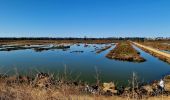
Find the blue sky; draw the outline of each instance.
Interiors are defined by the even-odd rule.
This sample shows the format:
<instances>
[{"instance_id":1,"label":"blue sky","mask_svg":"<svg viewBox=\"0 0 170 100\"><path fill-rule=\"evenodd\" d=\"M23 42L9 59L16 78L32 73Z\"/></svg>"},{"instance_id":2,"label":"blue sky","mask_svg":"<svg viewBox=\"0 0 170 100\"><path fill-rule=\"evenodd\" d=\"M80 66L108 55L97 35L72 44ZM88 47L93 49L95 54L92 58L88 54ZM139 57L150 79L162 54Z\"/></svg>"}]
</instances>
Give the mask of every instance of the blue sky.
<instances>
[{"instance_id":1,"label":"blue sky","mask_svg":"<svg viewBox=\"0 0 170 100\"><path fill-rule=\"evenodd\" d=\"M170 37L170 0L0 0L0 37L33 37L85 37L83 36L92 37L136 37L155 37L159 36Z\"/></svg>"}]
</instances>

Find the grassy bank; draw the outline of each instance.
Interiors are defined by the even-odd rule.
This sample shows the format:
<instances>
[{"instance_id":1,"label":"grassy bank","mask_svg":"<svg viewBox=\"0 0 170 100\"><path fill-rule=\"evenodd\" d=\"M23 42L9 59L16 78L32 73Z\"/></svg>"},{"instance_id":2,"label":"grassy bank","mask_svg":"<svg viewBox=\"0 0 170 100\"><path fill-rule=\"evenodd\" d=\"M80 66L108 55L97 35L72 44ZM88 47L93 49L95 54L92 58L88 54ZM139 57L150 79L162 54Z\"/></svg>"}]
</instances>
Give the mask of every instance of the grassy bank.
<instances>
[{"instance_id":1,"label":"grassy bank","mask_svg":"<svg viewBox=\"0 0 170 100\"><path fill-rule=\"evenodd\" d=\"M165 62L170 63L170 59L169 54L162 52L156 49L149 47L151 46L146 46L142 44L135 43L133 43L144 51L156 57Z\"/></svg>"},{"instance_id":2,"label":"grassy bank","mask_svg":"<svg viewBox=\"0 0 170 100\"><path fill-rule=\"evenodd\" d=\"M144 42L140 42L140 44L141 44L152 47L156 49L161 50L170 51L170 41L146 41Z\"/></svg>"},{"instance_id":3,"label":"grassy bank","mask_svg":"<svg viewBox=\"0 0 170 100\"><path fill-rule=\"evenodd\" d=\"M126 61L141 62L145 61L145 59L141 57L139 52L135 50L129 42L119 42L114 49L109 52L106 56L107 57L111 59L121 60Z\"/></svg>"},{"instance_id":4,"label":"grassy bank","mask_svg":"<svg viewBox=\"0 0 170 100\"><path fill-rule=\"evenodd\" d=\"M166 76L164 79L165 83L165 91L160 93L158 85L159 81L154 82L150 84L140 85L140 82L138 82L136 77L134 73L131 80L130 78L130 85L126 87L122 88L118 87L112 82L107 83L87 84L79 81L69 80L66 75L66 73L65 73L56 79L53 78L53 76L45 73L38 73L35 77L31 78L27 76L22 76L18 75L10 76L1 75L0 82L0 99L3 100L122 100L126 99L131 100L135 100L139 99L146 100L157 100L161 99L163 100L167 100L170 98L169 94L170 88L170 76Z\"/></svg>"}]
</instances>

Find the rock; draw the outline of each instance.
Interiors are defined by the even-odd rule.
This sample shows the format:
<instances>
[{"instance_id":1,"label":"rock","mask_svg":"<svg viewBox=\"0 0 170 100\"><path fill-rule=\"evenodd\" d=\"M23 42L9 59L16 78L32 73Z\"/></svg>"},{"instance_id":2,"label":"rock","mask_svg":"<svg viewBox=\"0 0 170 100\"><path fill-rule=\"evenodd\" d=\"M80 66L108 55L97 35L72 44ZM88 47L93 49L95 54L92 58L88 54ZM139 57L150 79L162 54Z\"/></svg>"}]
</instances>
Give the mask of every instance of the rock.
<instances>
[{"instance_id":1,"label":"rock","mask_svg":"<svg viewBox=\"0 0 170 100\"><path fill-rule=\"evenodd\" d=\"M94 94L98 92L99 90L99 86L95 85L92 86L86 85L85 90L87 92L93 93Z\"/></svg>"},{"instance_id":2,"label":"rock","mask_svg":"<svg viewBox=\"0 0 170 100\"><path fill-rule=\"evenodd\" d=\"M112 82L108 83L103 83L103 91L106 92L112 92L110 93L116 94L117 92L117 90L115 88L115 84Z\"/></svg>"},{"instance_id":3,"label":"rock","mask_svg":"<svg viewBox=\"0 0 170 100\"><path fill-rule=\"evenodd\" d=\"M142 86L142 90L143 88L148 94L149 92L149 94L153 92L153 90L152 86L148 85L144 86Z\"/></svg>"},{"instance_id":4,"label":"rock","mask_svg":"<svg viewBox=\"0 0 170 100\"><path fill-rule=\"evenodd\" d=\"M170 91L170 75L164 77L165 87L165 91Z\"/></svg>"},{"instance_id":5,"label":"rock","mask_svg":"<svg viewBox=\"0 0 170 100\"><path fill-rule=\"evenodd\" d=\"M118 92L117 94L120 95L124 93L125 87L123 86L121 86L117 88Z\"/></svg>"},{"instance_id":6,"label":"rock","mask_svg":"<svg viewBox=\"0 0 170 100\"><path fill-rule=\"evenodd\" d=\"M75 81L74 83L73 81L74 86L78 86L79 84L79 83Z\"/></svg>"},{"instance_id":7,"label":"rock","mask_svg":"<svg viewBox=\"0 0 170 100\"><path fill-rule=\"evenodd\" d=\"M53 84L54 82L51 76L50 76L46 73L41 73L37 74L37 75L34 81L34 86L36 86L42 88L47 88Z\"/></svg>"},{"instance_id":8,"label":"rock","mask_svg":"<svg viewBox=\"0 0 170 100\"><path fill-rule=\"evenodd\" d=\"M92 86L91 86L93 90L94 90L98 91L99 87L98 85L94 85Z\"/></svg>"},{"instance_id":9,"label":"rock","mask_svg":"<svg viewBox=\"0 0 170 100\"><path fill-rule=\"evenodd\" d=\"M153 90L157 90L159 86L158 81L154 81L151 85Z\"/></svg>"}]
</instances>

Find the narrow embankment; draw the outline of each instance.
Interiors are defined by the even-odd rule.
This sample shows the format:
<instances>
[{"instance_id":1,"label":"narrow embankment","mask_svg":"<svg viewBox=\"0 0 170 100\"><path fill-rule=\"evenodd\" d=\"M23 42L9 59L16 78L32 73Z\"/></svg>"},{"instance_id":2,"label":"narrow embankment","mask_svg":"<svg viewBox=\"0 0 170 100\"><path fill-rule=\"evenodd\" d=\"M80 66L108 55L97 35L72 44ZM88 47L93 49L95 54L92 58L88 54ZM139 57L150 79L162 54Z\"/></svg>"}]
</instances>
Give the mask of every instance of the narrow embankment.
<instances>
[{"instance_id":1,"label":"narrow embankment","mask_svg":"<svg viewBox=\"0 0 170 100\"><path fill-rule=\"evenodd\" d=\"M97 55L98 54L112 47L113 46L106 46L96 51Z\"/></svg>"},{"instance_id":2,"label":"narrow embankment","mask_svg":"<svg viewBox=\"0 0 170 100\"><path fill-rule=\"evenodd\" d=\"M154 56L158 57L160 59L169 63L170 63L170 54L163 52L148 46L142 45L138 43L134 42L132 42L133 44L139 47L143 50L149 53Z\"/></svg>"},{"instance_id":3,"label":"narrow embankment","mask_svg":"<svg viewBox=\"0 0 170 100\"><path fill-rule=\"evenodd\" d=\"M141 57L139 52L133 48L131 44L128 42L121 42L119 43L118 43L114 49L109 52L106 56L107 58L112 59L125 61L140 62L144 62L145 60L145 59Z\"/></svg>"}]
</instances>

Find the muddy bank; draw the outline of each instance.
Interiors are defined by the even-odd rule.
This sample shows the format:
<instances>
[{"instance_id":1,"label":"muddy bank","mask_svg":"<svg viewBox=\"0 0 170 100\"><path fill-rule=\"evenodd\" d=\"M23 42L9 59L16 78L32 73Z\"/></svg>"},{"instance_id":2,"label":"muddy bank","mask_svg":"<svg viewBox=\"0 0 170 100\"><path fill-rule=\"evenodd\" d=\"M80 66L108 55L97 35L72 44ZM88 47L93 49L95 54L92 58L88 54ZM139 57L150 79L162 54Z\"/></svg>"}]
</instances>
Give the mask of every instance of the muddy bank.
<instances>
[{"instance_id":1,"label":"muddy bank","mask_svg":"<svg viewBox=\"0 0 170 100\"><path fill-rule=\"evenodd\" d=\"M96 51L97 55L98 54L112 47L113 46L106 46Z\"/></svg>"},{"instance_id":2,"label":"muddy bank","mask_svg":"<svg viewBox=\"0 0 170 100\"><path fill-rule=\"evenodd\" d=\"M120 60L125 61L140 62L144 62L145 60L145 59L141 57L139 52L133 48L131 44L128 42L122 42L118 43L114 49L109 52L106 56L107 58L112 59Z\"/></svg>"},{"instance_id":3,"label":"muddy bank","mask_svg":"<svg viewBox=\"0 0 170 100\"><path fill-rule=\"evenodd\" d=\"M60 49L64 50L69 49L71 45L70 44L64 45L66 44L54 45L51 44L47 45L1 45L0 47L0 51L8 51L19 50L32 49L37 52L45 51L50 50Z\"/></svg>"}]
</instances>

